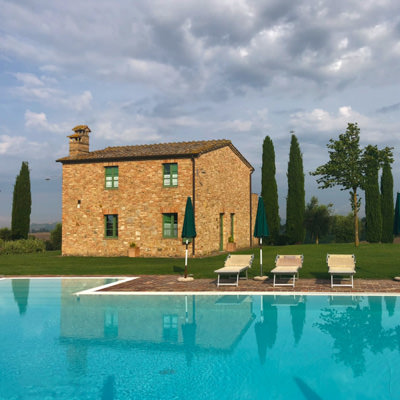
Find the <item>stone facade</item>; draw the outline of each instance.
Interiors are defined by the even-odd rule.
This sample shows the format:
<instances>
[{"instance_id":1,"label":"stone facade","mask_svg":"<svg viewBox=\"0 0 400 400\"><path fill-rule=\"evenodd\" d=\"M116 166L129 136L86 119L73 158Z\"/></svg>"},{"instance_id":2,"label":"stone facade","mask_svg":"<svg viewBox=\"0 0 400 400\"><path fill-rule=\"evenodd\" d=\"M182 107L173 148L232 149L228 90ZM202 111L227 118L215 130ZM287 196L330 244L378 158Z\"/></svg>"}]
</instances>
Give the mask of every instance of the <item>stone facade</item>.
<instances>
[{"instance_id":1,"label":"stone facade","mask_svg":"<svg viewBox=\"0 0 400 400\"><path fill-rule=\"evenodd\" d=\"M63 230L62 255L119 256L127 256L130 243L134 242L140 249L140 255L159 257L171 256L182 257L184 252L181 235L187 196L191 197L194 205L197 236L193 244L188 245L191 253L200 256L226 249L228 238L232 233L238 248L247 248L251 246L255 211L250 204L254 204L251 194L251 176L253 169L233 146L225 145L219 148L195 156L152 159L103 161L75 160L71 162L63 162L63 202L62 214ZM163 238L163 217L164 213L176 213L178 217L178 236L174 238ZM178 167L178 185L174 187L163 187L163 163L176 163ZM107 214L118 215L118 238L105 238L105 218ZM118 166L119 188L105 189L105 167Z\"/></svg>"}]
</instances>

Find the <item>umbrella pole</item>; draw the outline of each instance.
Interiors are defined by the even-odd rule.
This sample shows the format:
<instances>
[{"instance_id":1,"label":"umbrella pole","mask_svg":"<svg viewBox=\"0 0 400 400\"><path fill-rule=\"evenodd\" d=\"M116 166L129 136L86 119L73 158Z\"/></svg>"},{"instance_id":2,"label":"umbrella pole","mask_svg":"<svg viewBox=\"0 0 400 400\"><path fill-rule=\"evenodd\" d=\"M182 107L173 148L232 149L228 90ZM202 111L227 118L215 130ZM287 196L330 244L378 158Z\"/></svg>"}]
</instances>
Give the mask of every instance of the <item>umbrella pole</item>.
<instances>
[{"instance_id":1,"label":"umbrella pole","mask_svg":"<svg viewBox=\"0 0 400 400\"><path fill-rule=\"evenodd\" d=\"M261 303L260 304L260 318L261 322L264 322L263 306L263 296L260 296Z\"/></svg>"},{"instance_id":2,"label":"umbrella pole","mask_svg":"<svg viewBox=\"0 0 400 400\"><path fill-rule=\"evenodd\" d=\"M188 250L188 240L186 240L186 244L185 257L185 267L184 278L187 278L187 266Z\"/></svg>"},{"instance_id":3,"label":"umbrella pole","mask_svg":"<svg viewBox=\"0 0 400 400\"><path fill-rule=\"evenodd\" d=\"M188 318L188 296L185 296L185 322L187 323L189 319Z\"/></svg>"},{"instance_id":4,"label":"umbrella pole","mask_svg":"<svg viewBox=\"0 0 400 400\"><path fill-rule=\"evenodd\" d=\"M262 265L262 236L260 239L260 274L261 278L263 276Z\"/></svg>"}]
</instances>

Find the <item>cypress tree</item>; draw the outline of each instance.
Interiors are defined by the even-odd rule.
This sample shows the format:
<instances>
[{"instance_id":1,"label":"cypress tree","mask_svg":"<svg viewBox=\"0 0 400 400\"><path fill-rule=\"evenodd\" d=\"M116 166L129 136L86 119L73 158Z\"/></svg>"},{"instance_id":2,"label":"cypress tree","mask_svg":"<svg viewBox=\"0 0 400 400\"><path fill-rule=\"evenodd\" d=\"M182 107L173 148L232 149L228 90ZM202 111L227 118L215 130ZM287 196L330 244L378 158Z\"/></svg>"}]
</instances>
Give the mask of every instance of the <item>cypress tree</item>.
<instances>
[{"instance_id":1,"label":"cypress tree","mask_svg":"<svg viewBox=\"0 0 400 400\"><path fill-rule=\"evenodd\" d=\"M381 180L381 199L382 221L382 234L381 241L384 243L393 243L393 231L394 211L393 188L393 178L391 169L390 162L386 160L383 166Z\"/></svg>"},{"instance_id":2,"label":"cypress tree","mask_svg":"<svg viewBox=\"0 0 400 400\"><path fill-rule=\"evenodd\" d=\"M365 149L363 154L364 166L364 177L365 203L366 225L366 240L371 243L380 242L382 234L382 219L379 186L378 176L379 170L379 151L376 146L368 145Z\"/></svg>"},{"instance_id":3,"label":"cypress tree","mask_svg":"<svg viewBox=\"0 0 400 400\"><path fill-rule=\"evenodd\" d=\"M16 179L13 195L12 213L11 230L13 239L27 239L30 225L31 203L30 179L29 173L28 162L22 162L20 172Z\"/></svg>"},{"instance_id":4,"label":"cypress tree","mask_svg":"<svg viewBox=\"0 0 400 400\"><path fill-rule=\"evenodd\" d=\"M304 176L302 156L296 136L292 133L287 175L288 181L288 189L286 215L286 233L290 243L303 242L305 234L304 223L305 201Z\"/></svg>"},{"instance_id":5,"label":"cypress tree","mask_svg":"<svg viewBox=\"0 0 400 400\"><path fill-rule=\"evenodd\" d=\"M278 199L278 194L277 185L275 177L276 170L275 161L275 155L273 142L268 135L264 140L263 144L262 167L262 182L261 195L263 199L266 211L266 214L271 237L274 242L279 234L280 227L280 223Z\"/></svg>"}]
</instances>

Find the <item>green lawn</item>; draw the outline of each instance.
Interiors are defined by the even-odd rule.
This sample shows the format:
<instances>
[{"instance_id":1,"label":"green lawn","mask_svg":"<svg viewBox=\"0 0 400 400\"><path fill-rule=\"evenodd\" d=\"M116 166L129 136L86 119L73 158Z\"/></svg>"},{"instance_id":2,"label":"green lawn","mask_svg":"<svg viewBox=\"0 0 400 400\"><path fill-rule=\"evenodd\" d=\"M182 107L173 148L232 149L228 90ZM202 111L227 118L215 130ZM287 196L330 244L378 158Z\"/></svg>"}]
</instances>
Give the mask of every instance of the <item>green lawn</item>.
<instances>
[{"instance_id":1,"label":"green lawn","mask_svg":"<svg viewBox=\"0 0 400 400\"><path fill-rule=\"evenodd\" d=\"M184 259L164 258L95 257L61 257L59 252L48 252L43 253L20 255L0 255L0 275L99 275L174 274L178 275L183 273ZM263 247L264 272L268 273L273 267L276 254L304 254L303 268L300 273L300 278L329 278L327 273L326 258L326 253L354 253L356 257L356 278L379 279L390 279L396 276L400 276L400 244L362 244L356 249L353 244L323 244L317 245L269 246ZM223 266L226 253L213 257L188 259L189 273L193 274L195 278L215 278L214 270ZM242 251L237 253L253 253L255 257L253 267L250 271L250 277L259 274L259 248ZM184 246L181 250L184 254Z\"/></svg>"}]
</instances>

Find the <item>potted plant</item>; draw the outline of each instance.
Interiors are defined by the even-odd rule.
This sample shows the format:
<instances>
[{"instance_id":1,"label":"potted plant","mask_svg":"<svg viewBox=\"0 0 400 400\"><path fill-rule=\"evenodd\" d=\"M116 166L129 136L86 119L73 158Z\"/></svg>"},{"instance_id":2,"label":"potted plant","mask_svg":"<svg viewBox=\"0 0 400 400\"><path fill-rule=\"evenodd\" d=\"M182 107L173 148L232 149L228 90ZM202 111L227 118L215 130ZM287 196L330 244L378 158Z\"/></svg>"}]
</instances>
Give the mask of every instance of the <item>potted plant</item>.
<instances>
[{"instance_id":1,"label":"potted plant","mask_svg":"<svg viewBox=\"0 0 400 400\"><path fill-rule=\"evenodd\" d=\"M128 252L128 256L131 257L139 257L140 255L140 248L136 246L137 245L133 242L131 242L129 246Z\"/></svg>"},{"instance_id":2,"label":"potted plant","mask_svg":"<svg viewBox=\"0 0 400 400\"><path fill-rule=\"evenodd\" d=\"M236 251L236 243L234 242L234 238L231 236L228 237L227 250L228 252L232 252Z\"/></svg>"}]
</instances>

